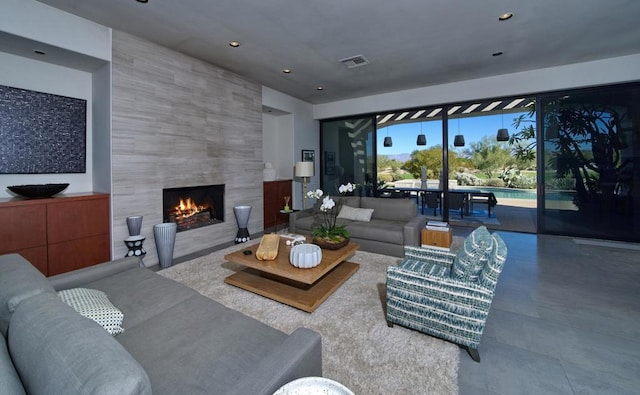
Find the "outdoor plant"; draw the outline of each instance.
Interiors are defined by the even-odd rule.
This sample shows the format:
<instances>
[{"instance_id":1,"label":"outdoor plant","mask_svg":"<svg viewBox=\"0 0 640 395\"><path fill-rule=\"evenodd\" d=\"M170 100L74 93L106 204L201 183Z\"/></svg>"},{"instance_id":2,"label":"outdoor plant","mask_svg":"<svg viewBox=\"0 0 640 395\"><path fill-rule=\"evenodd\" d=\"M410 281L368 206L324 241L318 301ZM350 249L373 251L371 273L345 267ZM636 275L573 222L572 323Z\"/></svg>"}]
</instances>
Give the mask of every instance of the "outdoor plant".
<instances>
[{"instance_id":1,"label":"outdoor plant","mask_svg":"<svg viewBox=\"0 0 640 395\"><path fill-rule=\"evenodd\" d=\"M320 189L307 192L307 198L322 199L322 203L319 209L322 213L323 219L323 223L319 226L313 229L312 236L318 238L328 239L335 242L339 242L345 239L349 238L349 233L344 227L336 224L338 214L342 206L342 201L341 197L355 190L356 185L351 183L341 185L338 189L339 193L337 204L332 197L328 195L324 196L324 192Z\"/></svg>"},{"instance_id":2,"label":"outdoor plant","mask_svg":"<svg viewBox=\"0 0 640 395\"><path fill-rule=\"evenodd\" d=\"M458 185L463 186L478 186L483 184L482 180L476 176L472 174L468 173L456 173L455 175Z\"/></svg>"}]
</instances>

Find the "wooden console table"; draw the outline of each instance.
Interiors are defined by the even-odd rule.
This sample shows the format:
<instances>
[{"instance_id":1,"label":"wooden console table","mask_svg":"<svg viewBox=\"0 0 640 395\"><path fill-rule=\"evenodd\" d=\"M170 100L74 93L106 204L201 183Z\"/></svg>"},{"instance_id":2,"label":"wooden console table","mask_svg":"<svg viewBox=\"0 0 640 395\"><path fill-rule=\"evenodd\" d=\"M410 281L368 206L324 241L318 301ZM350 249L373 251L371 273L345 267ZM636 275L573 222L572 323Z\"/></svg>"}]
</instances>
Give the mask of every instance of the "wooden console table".
<instances>
[{"instance_id":1,"label":"wooden console table","mask_svg":"<svg viewBox=\"0 0 640 395\"><path fill-rule=\"evenodd\" d=\"M28 260L44 274L50 276L89 266L110 260L110 194L92 193L90 194L70 194L41 199L9 198L0 198L0 254L18 253Z\"/></svg>"}]
</instances>

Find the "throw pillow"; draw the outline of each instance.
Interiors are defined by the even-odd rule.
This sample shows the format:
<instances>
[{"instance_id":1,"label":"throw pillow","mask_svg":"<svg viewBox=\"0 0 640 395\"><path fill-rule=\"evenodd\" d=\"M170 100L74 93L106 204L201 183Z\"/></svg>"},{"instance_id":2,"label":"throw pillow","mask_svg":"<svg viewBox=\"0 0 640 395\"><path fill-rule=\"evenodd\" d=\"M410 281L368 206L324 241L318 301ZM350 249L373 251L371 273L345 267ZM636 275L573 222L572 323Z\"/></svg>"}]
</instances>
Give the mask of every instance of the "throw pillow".
<instances>
[{"instance_id":1,"label":"throw pillow","mask_svg":"<svg viewBox=\"0 0 640 395\"><path fill-rule=\"evenodd\" d=\"M122 327L123 313L112 304L105 293L98 290L83 288L73 288L64 290L58 292L59 297L68 305L74 309L83 316L91 319L99 324L112 335L116 335L125 331Z\"/></svg>"},{"instance_id":2,"label":"throw pillow","mask_svg":"<svg viewBox=\"0 0 640 395\"><path fill-rule=\"evenodd\" d=\"M451 273L453 278L464 281L473 282L477 282L483 268L488 260L493 248L493 240L490 233L484 225L474 230L465 240L462 247L457 253L453 263Z\"/></svg>"},{"instance_id":3,"label":"throw pillow","mask_svg":"<svg viewBox=\"0 0 640 395\"><path fill-rule=\"evenodd\" d=\"M375 209L357 208L352 207L345 205L343 205L337 217L337 218L341 218L356 221L366 222L370 222L372 214Z\"/></svg>"}]
</instances>

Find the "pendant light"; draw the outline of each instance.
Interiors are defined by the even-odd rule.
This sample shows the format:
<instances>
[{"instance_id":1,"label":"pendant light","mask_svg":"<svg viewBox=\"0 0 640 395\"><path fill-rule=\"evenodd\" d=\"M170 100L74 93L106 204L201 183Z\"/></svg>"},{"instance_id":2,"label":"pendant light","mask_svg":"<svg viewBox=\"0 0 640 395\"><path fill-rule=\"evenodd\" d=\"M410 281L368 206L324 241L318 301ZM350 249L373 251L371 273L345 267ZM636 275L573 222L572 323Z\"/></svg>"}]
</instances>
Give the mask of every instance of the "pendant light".
<instances>
[{"instance_id":1,"label":"pendant light","mask_svg":"<svg viewBox=\"0 0 640 395\"><path fill-rule=\"evenodd\" d=\"M420 122L421 129L420 133L417 137L417 145L421 146L425 146L427 143L426 139L426 135L422 133L422 122Z\"/></svg>"},{"instance_id":2,"label":"pendant light","mask_svg":"<svg viewBox=\"0 0 640 395\"><path fill-rule=\"evenodd\" d=\"M509 139L509 134L508 129L504 128L504 118L503 109L502 112L502 128L498 129L496 140L501 142L508 141Z\"/></svg>"},{"instance_id":3,"label":"pendant light","mask_svg":"<svg viewBox=\"0 0 640 395\"><path fill-rule=\"evenodd\" d=\"M387 127L387 135L384 139L383 147L392 147L392 138L388 135L389 133L389 127Z\"/></svg>"},{"instance_id":4,"label":"pendant light","mask_svg":"<svg viewBox=\"0 0 640 395\"><path fill-rule=\"evenodd\" d=\"M460 135L460 118L458 118L458 133L454 138L454 146L457 147L464 147L465 143L464 137L461 133Z\"/></svg>"}]
</instances>

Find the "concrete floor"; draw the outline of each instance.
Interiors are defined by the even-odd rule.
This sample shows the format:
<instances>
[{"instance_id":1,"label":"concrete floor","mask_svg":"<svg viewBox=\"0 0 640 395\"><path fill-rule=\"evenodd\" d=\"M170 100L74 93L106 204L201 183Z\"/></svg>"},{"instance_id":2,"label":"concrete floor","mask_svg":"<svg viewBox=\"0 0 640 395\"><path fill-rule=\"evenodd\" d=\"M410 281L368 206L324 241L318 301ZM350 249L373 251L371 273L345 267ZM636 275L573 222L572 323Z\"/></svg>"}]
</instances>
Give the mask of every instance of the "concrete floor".
<instances>
[{"instance_id":1,"label":"concrete floor","mask_svg":"<svg viewBox=\"0 0 640 395\"><path fill-rule=\"evenodd\" d=\"M508 258L498 283L495 296L480 347L481 364L475 362L461 349L459 372L460 395L506 394L640 394L640 247L636 244L610 243L627 248L577 244L572 237L554 236L498 231L508 245ZM465 237L472 229L465 227L456 227L453 234Z\"/></svg>"}]
</instances>

